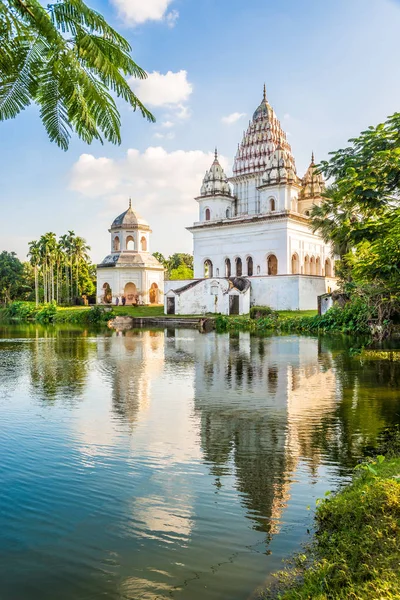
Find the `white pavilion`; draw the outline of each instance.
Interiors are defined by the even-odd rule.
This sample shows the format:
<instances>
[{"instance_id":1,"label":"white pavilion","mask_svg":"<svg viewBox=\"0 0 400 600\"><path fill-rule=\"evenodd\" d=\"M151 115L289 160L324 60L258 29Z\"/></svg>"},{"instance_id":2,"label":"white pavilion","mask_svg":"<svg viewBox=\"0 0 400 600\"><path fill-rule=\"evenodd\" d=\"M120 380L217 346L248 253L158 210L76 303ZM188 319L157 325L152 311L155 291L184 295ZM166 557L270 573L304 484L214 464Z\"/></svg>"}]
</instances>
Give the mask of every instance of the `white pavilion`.
<instances>
[{"instance_id":1,"label":"white pavilion","mask_svg":"<svg viewBox=\"0 0 400 600\"><path fill-rule=\"evenodd\" d=\"M125 297L126 305L141 304L163 304L164 267L150 252L150 238L151 230L149 225L133 208L129 199L129 207L114 220L109 231L111 235L111 253L97 267L97 304L115 304L118 299Z\"/></svg>"}]
</instances>

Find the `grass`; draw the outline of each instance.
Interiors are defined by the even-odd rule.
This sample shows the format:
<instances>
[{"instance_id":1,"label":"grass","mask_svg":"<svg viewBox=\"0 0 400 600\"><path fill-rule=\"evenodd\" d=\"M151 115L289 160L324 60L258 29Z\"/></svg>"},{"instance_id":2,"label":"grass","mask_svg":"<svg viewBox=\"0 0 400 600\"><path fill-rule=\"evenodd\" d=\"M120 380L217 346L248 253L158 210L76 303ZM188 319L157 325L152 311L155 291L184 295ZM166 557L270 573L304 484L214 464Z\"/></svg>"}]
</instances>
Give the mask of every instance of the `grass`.
<instances>
[{"instance_id":1,"label":"grass","mask_svg":"<svg viewBox=\"0 0 400 600\"><path fill-rule=\"evenodd\" d=\"M317 310L299 310L295 311L277 311L278 316L282 319L289 318L294 318L313 317L317 315L318 314Z\"/></svg>"},{"instance_id":2,"label":"grass","mask_svg":"<svg viewBox=\"0 0 400 600\"><path fill-rule=\"evenodd\" d=\"M400 599L400 457L389 457L378 456L374 461L360 465L352 483L336 494L323 499L318 506L315 518L317 527L313 542L308 553L296 557L294 566L275 575L277 584L262 593L261 598L287 600L351 600Z\"/></svg>"}]
</instances>

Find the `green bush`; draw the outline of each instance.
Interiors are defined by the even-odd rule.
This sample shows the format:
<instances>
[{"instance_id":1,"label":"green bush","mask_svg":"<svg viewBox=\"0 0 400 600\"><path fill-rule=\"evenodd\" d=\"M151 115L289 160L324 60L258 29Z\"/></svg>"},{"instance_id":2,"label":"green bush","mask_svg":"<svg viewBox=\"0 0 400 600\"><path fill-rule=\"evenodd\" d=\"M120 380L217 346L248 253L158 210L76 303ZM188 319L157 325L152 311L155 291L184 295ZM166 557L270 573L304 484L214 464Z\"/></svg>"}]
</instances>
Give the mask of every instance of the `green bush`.
<instances>
[{"instance_id":1,"label":"green bush","mask_svg":"<svg viewBox=\"0 0 400 600\"><path fill-rule=\"evenodd\" d=\"M250 318L254 319L258 319L276 314L270 307L266 306L254 306L250 308Z\"/></svg>"}]
</instances>

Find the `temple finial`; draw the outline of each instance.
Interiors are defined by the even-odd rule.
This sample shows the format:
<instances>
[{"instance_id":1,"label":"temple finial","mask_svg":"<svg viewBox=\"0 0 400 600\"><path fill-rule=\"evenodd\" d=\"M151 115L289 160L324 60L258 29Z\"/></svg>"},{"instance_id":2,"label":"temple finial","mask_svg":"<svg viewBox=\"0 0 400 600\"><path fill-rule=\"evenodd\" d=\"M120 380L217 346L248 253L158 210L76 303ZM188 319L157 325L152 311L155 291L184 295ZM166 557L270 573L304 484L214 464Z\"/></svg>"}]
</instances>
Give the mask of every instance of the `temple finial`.
<instances>
[{"instance_id":1,"label":"temple finial","mask_svg":"<svg viewBox=\"0 0 400 600\"><path fill-rule=\"evenodd\" d=\"M312 164L314 164L314 153L312 150L311 163Z\"/></svg>"},{"instance_id":2,"label":"temple finial","mask_svg":"<svg viewBox=\"0 0 400 600\"><path fill-rule=\"evenodd\" d=\"M266 96L266 86L264 82L263 91L263 101L265 101L265 103L267 99Z\"/></svg>"},{"instance_id":3,"label":"temple finial","mask_svg":"<svg viewBox=\"0 0 400 600\"><path fill-rule=\"evenodd\" d=\"M215 147L215 159L217 162L218 158L218 154L217 147Z\"/></svg>"},{"instance_id":4,"label":"temple finial","mask_svg":"<svg viewBox=\"0 0 400 600\"><path fill-rule=\"evenodd\" d=\"M129 209L131 209L132 204L131 197L129 199Z\"/></svg>"}]
</instances>

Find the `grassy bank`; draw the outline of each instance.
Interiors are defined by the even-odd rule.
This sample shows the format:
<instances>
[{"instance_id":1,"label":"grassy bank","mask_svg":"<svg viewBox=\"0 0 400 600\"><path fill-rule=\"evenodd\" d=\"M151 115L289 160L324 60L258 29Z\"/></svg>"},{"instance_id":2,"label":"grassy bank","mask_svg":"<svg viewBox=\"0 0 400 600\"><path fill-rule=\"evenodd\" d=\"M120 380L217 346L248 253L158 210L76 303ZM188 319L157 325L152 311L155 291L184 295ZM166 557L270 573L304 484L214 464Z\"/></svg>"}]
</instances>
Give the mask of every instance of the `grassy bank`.
<instances>
[{"instance_id":1,"label":"grassy bank","mask_svg":"<svg viewBox=\"0 0 400 600\"><path fill-rule=\"evenodd\" d=\"M315 518L317 530L308 553L297 556L293 567L276 574L276 584L261 594L261 599L300 600L337 600L352 599L357 600L396 599L400 597L400 442L395 455L379 456L361 465L357 469L352 483L336 494L325 497L318 505Z\"/></svg>"},{"instance_id":2,"label":"grassy bank","mask_svg":"<svg viewBox=\"0 0 400 600\"><path fill-rule=\"evenodd\" d=\"M26 302L14 302L6 308L0 310L0 321L35 322L44 324L49 323L99 324L107 322L114 317L120 315L124 315L136 317L151 316L159 316L163 315L163 306L158 306L150 307L144 306L140 307L126 306L111 306L106 308L98 306L92 307L79 306L69 307L60 307L52 304L42 305L36 307L34 303Z\"/></svg>"},{"instance_id":3,"label":"grassy bank","mask_svg":"<svg viewBox=\"0 0 400 600\"><path fill-rule=\"evenodd\" d=\"M324 315L319 316L316 311L274 311L265 307L253 307L249 316L226 317L222 315L216 316L216 326L218 332L244 330L262 333L270 331L304 333L336 332L349 334L370 335L367 315L365 309L361 304L349 304L344 307L333 307Z\"/></svg>"}]
</instances>

